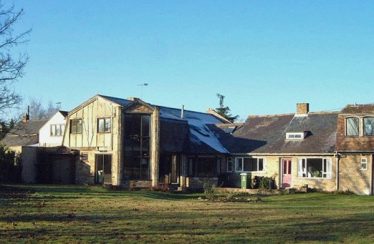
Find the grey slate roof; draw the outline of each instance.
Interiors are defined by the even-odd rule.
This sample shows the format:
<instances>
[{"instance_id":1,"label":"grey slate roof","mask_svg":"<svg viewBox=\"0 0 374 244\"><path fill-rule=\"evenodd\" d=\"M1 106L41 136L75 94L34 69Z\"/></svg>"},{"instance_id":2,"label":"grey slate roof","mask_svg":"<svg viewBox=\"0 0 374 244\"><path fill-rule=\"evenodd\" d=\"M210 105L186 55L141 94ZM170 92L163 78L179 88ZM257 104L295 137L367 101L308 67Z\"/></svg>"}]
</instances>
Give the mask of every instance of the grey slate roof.
<instances>
[{"instance_id":1,"label":"grey slate roof","mask_svg":"<svg viewBox=\"0 0 374 244\"><path fill-rule=\"evenodd\" d=\"M246 122L240 126L232 133L225 133L223 128L228 126L215 126L212 128L224 146L232 153L270 153L274 154L279 153L285 154L300 153L334 153L336 145L336 139L337 119L338 113L311 113L306 117L296 117L292 114L268 116L250 116ZM308 131L306 138L302 140L286 140L286 132L303 132Z\"/></svg>"},{"instance_id":2,"label":"grey slate roof","mask_svg":"<svg viewBox=\"0 0 374 244\"><path fill-rule=\"evenodd\" d=\"M23 122L18 123L0 142L0 144L2 144L8 146L23 146L36 144L40 141L39 140L38 136L39 130L48 120L31 120L25 123Z\"/></svg>"}]
</instances>

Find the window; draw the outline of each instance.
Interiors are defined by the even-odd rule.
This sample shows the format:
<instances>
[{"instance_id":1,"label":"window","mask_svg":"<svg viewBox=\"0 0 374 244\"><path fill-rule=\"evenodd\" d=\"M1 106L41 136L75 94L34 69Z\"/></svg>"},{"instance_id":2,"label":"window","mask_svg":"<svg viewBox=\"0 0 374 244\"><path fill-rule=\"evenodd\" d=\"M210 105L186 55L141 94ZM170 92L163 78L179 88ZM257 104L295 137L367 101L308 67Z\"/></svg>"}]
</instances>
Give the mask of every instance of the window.
<instances>
[{"instance_id":1,"label":"window","mask_svg":"<svg viewBox=\"0 0 374 244\"><path fill-rule=\"evenodd\" d=\"M308 178L331 178L331 171L332 173L331 164L331 159L315 158L305 158L299 160L299 169L298 173L299 177Z\"/></svg>"},{"instance_id":2,"label":"window","mask_svg":"<svg viewBox=\"0 0 374 244\"><path fill-rule=\"evenodd\" d=\"M235 161L235 171L237 172L239 172L243 171L243 158L236 158Z\"/></svg>"},{"instance_id":3,"label":"window","mask_svg":"<svg viewBox=\"0 0 374 244\"><path fill-rule=\"evenodd\" d=\"M82 133L82 119L74 119L70 121L71 125L70 133L71 132L73 134L78 134Z\"/></svg>"},{"instance_id":4,"label":"window","mask_svg":"<svg viewBox=\"0 0 374 244\"><path fill-rule=\"evenodd\" d=\"M263 158L251 158L247 157L245 158L236 158L235 163L235 171L238 172L244 172L263 171L264 169L264 162Z\"/></svg>"},{"instance_id":5,"label":"window","mask_svg":"<svg viewBox=\"0 0 374 244\"><path fill-rule=\"evenodd\" d=\"M50 126L50 136L62 136L64 129L65 125L63 124L53 124L51 125Z\"/></svg>"},{"instance_id":6,"label":"window","mask_svg":"<svg viewBox=\"0 0 374 244\"><path fill-rule=\"evenodd\" d=\"M300 140L304 139L305 135L305 134L303 131L302 133L298 132L299 133L286 133L286 139L291 140Z\"/></svg>"},{"instance_id":7,"label":"window","mask_svg":"<svg viewBox=\"0 0 374 244\"><path fill-rule=\"evenodd\" d=\"M227 172L232 172L234 170L233 157L232 159L231 157L227 159Z\"/></svg>"},{"instance_id":8,"label":"window","mask_svg":"<svg viewBox=\"0 0 374 244\"><path fill-rule=\"evenodd\" d=\"M100 133L107 133L111 132L111 118L99 118L98 120L98 124L97 131Z\"/></svg>"},{"instance_id":9,"label":"window","mask_svg":"<svg viewBox=\"0 0 374 244\"><path fill-rule=\"evenodd\" d=\"M346 135L349 136L359 136L359 118L347 118L346 121Z\"/></svg>"},{"instance_id":10,"label":"window","mask_svg":"<svg viewBox=\"0 0 374 244\"><path fill-rule=\"evenodd\" d=\"M361 170L367 170L367 158L361 158L360 169Z\"/></svg>"},{"instance_id":11,"label":"window","mask_svg":"<svg viewBox=\"0 0 374 244\"><path fill-rule=\"evenodd\" d=\"M367 117L363 119L364 123L364 135L367 136L374 136L374 117Z\"/></svg>"},{"instance_id":12,"label":"window","mask_svg":"<svg viewBox=\"0 0 374 244\"><path fill-rule=\"evenodd\" d=\"M124 178L132 180L150 180L150 124L151 126L150 116L145 114L126 114L124 117L124 151L125 149L124 158Z\"/></svg>"}]
</instances>

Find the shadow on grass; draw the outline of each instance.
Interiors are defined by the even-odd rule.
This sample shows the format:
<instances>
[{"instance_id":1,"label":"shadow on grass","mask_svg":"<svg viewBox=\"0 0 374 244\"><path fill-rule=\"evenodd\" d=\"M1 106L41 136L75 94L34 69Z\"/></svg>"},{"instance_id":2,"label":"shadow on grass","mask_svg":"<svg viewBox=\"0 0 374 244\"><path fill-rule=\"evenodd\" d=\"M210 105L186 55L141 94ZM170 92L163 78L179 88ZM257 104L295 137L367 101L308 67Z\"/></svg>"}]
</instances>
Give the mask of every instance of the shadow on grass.
<instances>
[{"instance_id":1,"label":"shadow on grass","mask_svg":"<svg viewBox=\"0 0 374 244\"><path fill-rule=\"evenodd\" d=\"M41 194L40 198L54 199L72 199L78 197L93 197L97 198L122 197L127 197L146 198L158 200L183 200L194 199L198 198L202 194L188 194L180 193L162 192L147 190L139 190L135 191L123 190L115 190L106 188L99 186L89 186L63 185L65 186L57 185L3 185L0 189L0 198L2 194L15 195L23 193L24 194L29 194L36 193Z\"/></svg>"}]
</instances>

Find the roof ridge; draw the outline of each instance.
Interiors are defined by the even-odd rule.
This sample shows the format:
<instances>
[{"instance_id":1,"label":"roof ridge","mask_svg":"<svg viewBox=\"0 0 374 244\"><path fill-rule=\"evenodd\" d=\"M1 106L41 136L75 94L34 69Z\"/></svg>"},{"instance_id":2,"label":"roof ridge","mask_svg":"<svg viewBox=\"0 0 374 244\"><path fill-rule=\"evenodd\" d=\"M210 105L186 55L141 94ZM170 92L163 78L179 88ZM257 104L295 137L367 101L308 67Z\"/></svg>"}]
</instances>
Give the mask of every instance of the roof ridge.
<instances>
[{"instance_id":1,"label":"roof ridge","mask_svg":"<svg viewBox=\"0 0 374 244\"><path fill-rule=\"evenodd\" d=\"M99 94L95 95L98 96L106 98L109 98L110 100L110 98L123 100L126 101L133 102L131 100L119 97L105 95Z\"/></svg>"},{"instance_id":2,"label":"roof ridge","mask_svg":"<svg viewBox=\"0 0 374 244\"><path fill-rule=\"evenodd\" d=\"M186 112L190 112L202 114L214 116L214 115L211 114L206 112L195 111L186 109L183 110ZM154 106L158 106L156 107L163 108L177 110L181 110L181 108L176 108L164 106L152 104Z\"/></svg>"},{"instance_id":3,"label":"roof ridge","mask_svg":"<svg viewBox=\"0 0 374 244\"><path fill-rule=\"evenodd\" d=\"M256 118L257 117L268 117L285 116L291 116L291 115L293 116L297 113L285 113L281 114L276 114L260 115L248 115L248 118L252 117ZM339 114L339 111L319 111L315 112L309 112L308 115L325 114Z\"/></svg>"}]
</instances>

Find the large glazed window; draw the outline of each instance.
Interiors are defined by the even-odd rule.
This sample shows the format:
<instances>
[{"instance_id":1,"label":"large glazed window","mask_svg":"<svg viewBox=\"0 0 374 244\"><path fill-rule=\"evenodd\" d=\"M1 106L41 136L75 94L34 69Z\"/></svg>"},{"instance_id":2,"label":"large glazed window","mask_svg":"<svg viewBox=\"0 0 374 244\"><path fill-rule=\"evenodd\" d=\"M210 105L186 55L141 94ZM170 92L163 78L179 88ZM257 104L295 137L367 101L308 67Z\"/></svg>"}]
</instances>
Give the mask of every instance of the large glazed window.
<instances>
[{"instance_id":1,"label":"large glazed window","mask_svg":"<svg viewBox=\"0 0 374 244\"><path fill-rule=\"evenodd\" d=\"M374 136L374 117L365 117L363 121L364 121L364 135L367 136Z\"/></svg>"},{"instance_id":2,"label":"large glazed window","mask_svg":"<svg viewBox=\"0 0 374 244\"><path fill-rule=\"evenodd\" d=\"M359 136L359 118L355 118L351 117L353 118L347 118L346 121L346 135L349 136Z\"/></svg>"},{"instance_id":3,"label":"large glazed window","mask_svg":"<svg viewBox=\"0 0 374 244\"><path fill-rule=\"evenodd\" d=\"M142 114L126 114L124 120L125 120L124 127L124 143L125 147L124 158L124 173L125 179L136 180L149 180L150 178L149 156L150 148L150 116Z\"/></svg>"},{"instance_id":4,"label":"large glazed window","mask_svg":"<svg viewBox=\"0 0 374 244\"><path fill-rule=\"evenodd\" d=\"M244 158L240 157L235 159L235 171L238 172L252 172L263 171L264 169L264 159L262 158L254 158L246 157Z\"/></svg>"},{"instance_id":5,"label":"large glazed window","mask_svg":"<svg viewBox=\"0 0 374 244\"><path fill-rule=\"evenodd\" d=\"M298 173L299 177L308 178L331 178L332 167L331 164L331 159L319 158L305 158L299 160L299 165L298 169L299 169Z\"/></svg>"}]
</instances>

